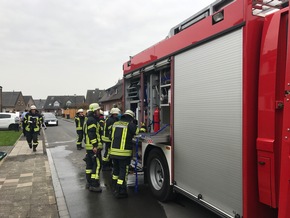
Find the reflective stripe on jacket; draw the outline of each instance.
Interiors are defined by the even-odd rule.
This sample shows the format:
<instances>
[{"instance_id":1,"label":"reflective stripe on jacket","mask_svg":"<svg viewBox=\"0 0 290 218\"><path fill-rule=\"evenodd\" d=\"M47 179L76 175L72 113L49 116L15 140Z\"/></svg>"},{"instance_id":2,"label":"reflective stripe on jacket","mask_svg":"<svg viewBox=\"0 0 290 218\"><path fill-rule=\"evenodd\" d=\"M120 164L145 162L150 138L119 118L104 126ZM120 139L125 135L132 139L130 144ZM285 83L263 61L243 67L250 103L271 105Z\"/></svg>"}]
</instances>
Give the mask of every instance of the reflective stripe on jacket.
<instances>
[{"instance_id":1,"label":"reflective stripe on jacket","mask_svg":"<svg viewBox=\"0 0 290 218\"><path fill-rule=\"evenodd\" d=\"M105 120L104 128L103 137L102 135L102 140L105 142L111 142L111 136L112 130L111 132L113 124L119 120L117 117L111 116L109 117Z\"/></svg>"},{"instance_id":2,"label":"reflective stripe on jacket","mask_svg":"<svg viewBox=\"0 0 290 218\"><path fill-rule=\"evenodd\" d=\"M40 127L43 121L43 119L41 115L39 114L33 114L30 112L26 114L24 118L25 129L27 132L31 132L31 131L35 132L39 132L40 131Z\"/></svg>"},{"instance_id":3,"label":"reflective stripe on jacket","mask_svg":"<svg viewBox=\"0 0 290 218\"><path fill-rule=\"evenodd\" d=\"M86 150L92 150L94 146L97 147L98 143L102 142L101 141L100 136L99 130L100 132L100 125L98 121L98 118L92 115L90 117L89 115L85 123L84 128L85 138L85 142Z\"/></svg>"},{"instance_id":4,"label":"reflective stripe on jacket","mask_svg":"<svg viewBox=\"0 0 290 218\"><path fill-rule=\"evenodd\" d=\"M112 129L112 137L111 150L110 155L113 156L125 157L132 156L132 151L133 145L132 140L134 136L134 135L138 134L138 129L136 125L132 121L132 119L124 117L121 120L114 123Z\"/></svg>"},{"instance_id":5,"label":"reflective stripe on jacket","mask_svg":"<svg viewBox=\"0 0 290 218\"><path fill-rule=\"evenodd\" d=\"M83 116L75 116L76 131L77 130L83 130L83 128L85 117Z\"/></svg>"}]
</instances>

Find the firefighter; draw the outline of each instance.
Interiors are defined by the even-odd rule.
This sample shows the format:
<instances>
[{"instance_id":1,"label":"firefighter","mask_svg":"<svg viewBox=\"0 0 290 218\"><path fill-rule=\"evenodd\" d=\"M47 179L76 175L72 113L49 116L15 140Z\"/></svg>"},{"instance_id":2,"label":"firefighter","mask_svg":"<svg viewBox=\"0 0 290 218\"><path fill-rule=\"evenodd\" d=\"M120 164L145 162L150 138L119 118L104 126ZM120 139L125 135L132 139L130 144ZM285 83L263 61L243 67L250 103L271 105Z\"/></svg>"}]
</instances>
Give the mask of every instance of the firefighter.
<instances>
[{"instance_id":1,"label":"firefighter","mask_svg":"<svg viewBox=\"0 0 290 218\"><path fill-rule=\"evenodd\" d=\"M105 144L105 150L102 161L103 161L103 171L108 170L110 170L112 165L111 160L109 154L110 154L111 138L111 132L112 126L115 122L119 120L118 117L120 110L117 108L112 108L110 111L110 115L105 121L103 134L102 139Z\"/></svg>"},{"instance_id":2,"label":"firefighter","mask_svg":"<svg viewBox=\"0 0 290 218\"><path fill-rule=\"evenodd\" d=\"M140 129L140 133L143 132L141 133L146 133L147 131L146 126L144 122L141 122L140 127L141 125Z\"/></svg>"},{"instance_id":3,"label":"firefighter","mask_svg":"<svg viewBox=\"0 0 290 218\"><path fill-rule=\"evenodd\" d=\"M77 146L77 150L80 150L84 148L82 145L83 135L84 134L83 131L84 122L85 118L83 109L79 109L76 114L75 118L76 130L78 136L76 146Z\"/></svg>"},{"instance_id":4,"label":"firefighter","mask_svg":"<svg viewBox=\"0 0 290 218\"><path fill-rule=\"evenodd\" d=\"M102 192L102 190L100 186L100 176L99 176L101 168L101 151L103 147L101 140L99 130L100 132L99 115L100 107L98 103L92 103L89 107L90 110L87 115L87 119L84 126L85 138L86 144L85 142L86 150L86 175L87 183L86 187L91 191L96 192Z\"/></svg>"},{"instance_id":5,"label":"firefighter","mask_svg":"<svg viewBox=\"0 0 290 218\"><path fill-rule=\"evenodd\" d=\"M100 110L99 122L100 124L100 131L101 137L103 135L104 127L105 120L104 115L104 111L102 110Z\"/></svg>"},{"instance_id":6,"label":"firefighter","mask_svg":"<svg viewBox=\"0 0 290 218\"><path fill-rule=\"evenodd\" d=\"M42 116L38 113L37 112L36 107L35 105L31 105L30 110L25 116L24 118L24 122L26 139L31 150L33 147L33 152L36 152L36 149L38 145L38 134L39 136L41 126L43 121L42 120Z\"/></svg>"},{"instance_id":7,"label":"firefighter","mask_svg":"<svg viewBox=\"0 0 290 218\"><path fill-rule=\"evenodd\" d=\"M24 119L26 114L28 113L28 111L26 108L25 110L21 115L21 121L22 127L23 135L26 136L25 127Z\"/></svg>"},{"instance_id":8,"label":"firefighter","mask_svg":"<svg viewBox=\"0 0 290 218\"><path fill-rule=\"evenodd\" d=\"M126 183L128 172L132 154L133 144L132 140L134 135L138 134L138 129L136 123L135 116L134 112L130 110L126 110L121 119L113 124L112 131L112 138L110 156L113 162L113 173L112 177L113 181L114 195L117 198L124 198L128 197Z\"/></svg>"}]
</instances>

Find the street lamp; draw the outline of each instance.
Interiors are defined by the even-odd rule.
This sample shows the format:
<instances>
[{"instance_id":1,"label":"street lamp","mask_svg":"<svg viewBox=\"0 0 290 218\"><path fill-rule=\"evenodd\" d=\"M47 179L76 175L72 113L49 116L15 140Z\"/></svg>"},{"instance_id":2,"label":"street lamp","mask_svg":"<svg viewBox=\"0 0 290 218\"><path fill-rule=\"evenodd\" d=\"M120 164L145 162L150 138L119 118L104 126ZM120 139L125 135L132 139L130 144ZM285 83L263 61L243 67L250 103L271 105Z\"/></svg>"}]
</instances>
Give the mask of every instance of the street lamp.
<instances>
[{"instance_id":1,"label":"street lamp","mask_svg":"<svg viewBox=\"0 0 290 218\"><path fill-rule=\"evenodd\" d=\"M75 102L74 100L75 104L75 108L77 108L76 104L77 106L76 101L76 94L74 94L74 96Z\"/></svg>"}]
</instances>

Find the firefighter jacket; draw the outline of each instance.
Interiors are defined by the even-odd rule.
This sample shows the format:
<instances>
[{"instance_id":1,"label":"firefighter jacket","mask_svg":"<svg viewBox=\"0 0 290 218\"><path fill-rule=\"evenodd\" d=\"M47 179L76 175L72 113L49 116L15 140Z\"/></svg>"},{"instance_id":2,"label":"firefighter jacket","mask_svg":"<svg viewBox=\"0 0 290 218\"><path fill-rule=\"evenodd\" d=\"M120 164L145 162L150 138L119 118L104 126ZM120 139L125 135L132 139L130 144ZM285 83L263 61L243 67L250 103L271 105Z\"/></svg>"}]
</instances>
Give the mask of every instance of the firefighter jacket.
<instances>
[{"instance_id":1,"label":"firefighter jacket","mask_svg":"<svg viewBox=\"0 0 290 218\"><path fill-rule=\"evenodd\" d=\"M110 154L112 158L117 158L121 159L122 158L131 157L132 155L133 144L132 140L134 136L134 135L138 134L139 131L136 124L133 123L133 118L128 116L122 116L121 120L114 123L112 129L111 153Z\"/></svg>"},{"instance_id":2,"label":"firefighter jacket","mask_svg":"<svg viewBox=\"0 0 290 218\"><path fill-rule=\"evenodd\" d=\"M38 113L31 113L31 111L30 111L25 115L24 119L25 129L25 131L30 132L39 132L42 124L43 122L43 117Z\"/></svg>"},{"instance_id":3,"label":"firefighter jacket","mask_svg":"<svg viewBox=\"0 0 290 218\"><path fill-rule=\"evenodd\" d=\"M105 142L111 142L111 138L112 128L113 124L119 120L118 117L111 116L109 117L105 120L104 129L102 137L102 140Z\"/></svg>"},{"instance_id":4,"label":"firefighter jacket","mask_svg":"<svg viewBox=\"0 0 290 218\"><path fill-rule=\"evenodd\" d=\"M100 130L100 135L103 136L104 130L105 121L104 116L100 116L99 118Z\"/></svg>"},{"instance_id":5,"label":"firefighter jacket","mask_svg":"<svg viewBox=\"0 0 290 218\"><path fill-rule=\"evenodd\" d=\"M76 131L83 130L84 123L85 119L85 116L81 116L77 115L75 117L76 130L78 130Z\"/></svg>"},{"instance_id":6,"label":"firefighter jacket","mask_svg":"<svg viewBox=\"0 0 290 218\"><path fill-rule=\"evenodd\" d=\"M85 141L86 150L91 150L94 148L92 147L97 147L97 149L102 149L102 145L100 135L100 129L99 118L92 113L89 113L86 121L84 125Z\"/></svg>"}]
</instances>

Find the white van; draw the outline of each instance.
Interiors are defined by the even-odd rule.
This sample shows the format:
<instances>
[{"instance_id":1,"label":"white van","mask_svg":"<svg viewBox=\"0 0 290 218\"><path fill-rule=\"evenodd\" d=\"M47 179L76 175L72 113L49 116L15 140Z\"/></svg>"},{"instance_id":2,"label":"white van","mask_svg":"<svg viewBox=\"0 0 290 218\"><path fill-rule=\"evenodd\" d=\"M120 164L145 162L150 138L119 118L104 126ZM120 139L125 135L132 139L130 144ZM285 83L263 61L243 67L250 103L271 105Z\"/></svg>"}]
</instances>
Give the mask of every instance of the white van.
<instances>
[{"instance_id":1,"label":"white van","mask_svg":"<svg viewBox=\"0 0 290 218\"><path fill-rule=\"evenodd\" d=\"M10 113L0 112L0 129L17 130L19 129L20 119L18 115L14 113Z\"/></svg>"}]
</instances>

